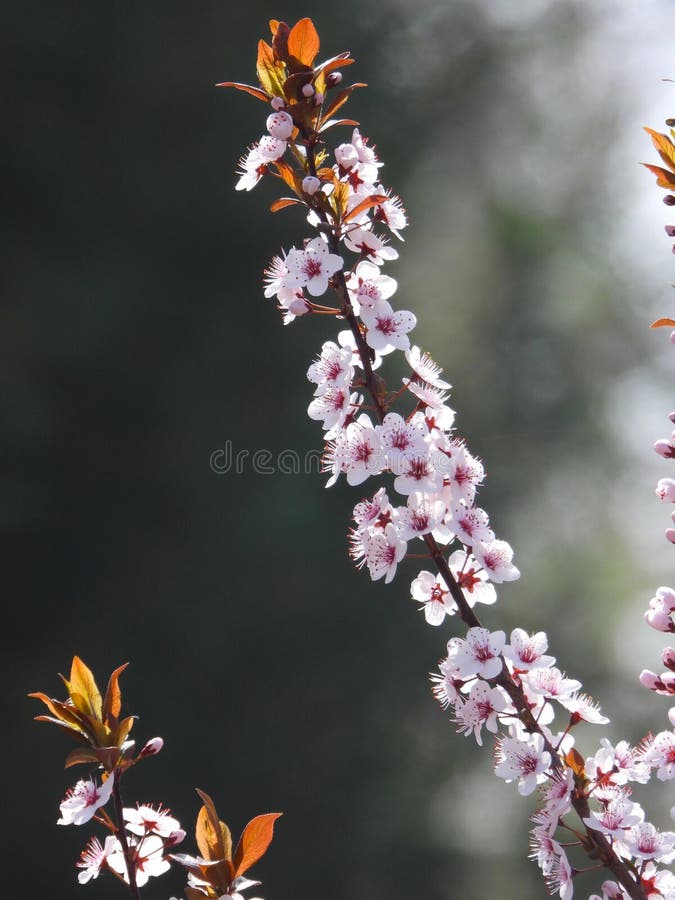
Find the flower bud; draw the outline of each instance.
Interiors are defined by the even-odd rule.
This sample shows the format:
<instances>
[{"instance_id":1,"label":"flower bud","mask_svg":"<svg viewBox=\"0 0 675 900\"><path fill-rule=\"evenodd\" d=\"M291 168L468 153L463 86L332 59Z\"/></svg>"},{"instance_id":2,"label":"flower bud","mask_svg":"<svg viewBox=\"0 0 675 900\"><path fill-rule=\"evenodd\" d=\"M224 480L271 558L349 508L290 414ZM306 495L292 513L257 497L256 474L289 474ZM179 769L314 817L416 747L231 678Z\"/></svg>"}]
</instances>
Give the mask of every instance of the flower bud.
<instances>
[{"instance_id":1,"label":"flower bud","mask_svg":"<svg viewBox=\"0 0 675 900\"><path fill-rule=\"evenodd\" d=\"M180 843L184 840L186 836L186 832L182 829L178 829L172 832L171 832L169 836L165 839L164 844L164 849L175 846Z\"/></svg>"},{"instance_id":2,"label":"flower bud","mask_svg":"<svg viewBox=\"0 0 675 900\"><path fill-rule=\"evenodd\" d=\"M284 109L286 105L284 99L280 97L274 97L271 102L271 107L276 111Z\"/></svg>"},{"instance_id":3,"label":"flower bud","mask_svg":"<svg viewBox=\"0 0 675 900\"><path fill-rule=\"evenodd\" d=\"M675 671L675 650L671 647L665 647L662 653L662 660L664 665L671 671Z\"/></svg>"},{"instance_id":4,"label":"flower bud","mask_svg":"<svg viewBox=\"0 0 675 900\"><path fill-rule=\"evenodd\" d=\"M665 458L673 458L675 455L675 446L667 439L660 439L653 444L653 449L657 453Z\"/></svg>"},{"instance_id":5,"label":"flower bud","mask_svg":"<svg viewBox=\"0 0 675 900\"><path fill-rule=\"evenodd\" d=\"M278 111L269 115L266 122L267 129L271 136L282 141L287 141L290 137L294 128L293 118L286 111Z\"/></svg>"},{"instance_id":6,"label":"flower bud","mask_svg":"<svg viewBox=\"0 0 675 900\"><path fill-rule=\"evenodd\" d=\"M675 502L675 480L671 478L663 478L658 481L655 491L656 496L662 501L670 503Z\"/></svg>"},{"instance_id":7,"label":"flower bud","mask_svg":"<svg viewBox=\"0 0 675 900\"><path fill-rule=\"evenodd\" d=\"M302 182L302 188L304 192L310 196L314 195L320 188L321 184L320 180L316 177L311 175L305 177Z\"/></svg>"},{"instance_id":8,"label":"flower bud","mask_svg":"<svg viewBox=\"0 0 675 900\"><path fill-rule=\"evenodd\" d=\"M675 727L675 707L671 707L668 712L668 718L672 726Z\"/></svg>"},{"instance_id":9,"label":"flower bud","mask_svg":"<svg viewBox=\"0 0 675 900\"><path fill-rule=\"evenodd\" d=\"M323 103L324 99L324 94L320 92L316 92L315 96L314 97L314 105L319 106Z\"/></svg>"},{"instance_id":10,"label":"flower bud","mask_svg":"<svg viewBox=\"0 0 675 900\"><path fill-rule=\"evenodd\" d=\"M331 88L336 86L342 82L343 77L341 72L337 71L333 71L328 74L326 78L326 84L327 88Z\"/></svg>"},{"instance_id":11,"label":"flower bud","mask_svg":"<svg viewBox=\"0 0 675 900\"><path fill-rule=\"evenodd\" d=\"M666 539L670 542L674 544L675 544L675 528L668 528L670 529L666 529L665 534Z\"/></svg>"},{"instance_id":12,"label":"flower bud","mask_svg":"<svg viewBox=\"0 0 675 900\"><path fill-rule=\"evenodd\" d=\"M657 675L649 670L643 670L639 676L639 681L642 686L654 691L658 690L661 683Z\"/></svg>"},{"instance_id":13,"label":"flower bud","mask_svg":"<svg viewBox=\"0 0 675 900\"><path fill-rule=\"evenodd\" d=\"M315 92L315 88L311 83L307 83L302 87L301 91L302 95L306 98L312 97ZM675 203L675 197L674 200Z\"/></svg>"},{"instance_id":14,"label":"flower bud","mask_svg":"<svg viewBox=\"0 0 675 900\"><path fill-rule=\"evenodd\" d=\"M338 146L335 150L335 157L340 167L346 170L351 170L358 162L358 155L354 146L349 143L345 143Z\"/></svg>"},{"instance_id":15,"label":"flower bud","mask_svg":"<svg viewBox=\"0 0 675 900\"><path fill-rule=\"evenodd\" d=\"M158 754L163 749L163 740L160 736L152 738L148 741L140 752L139 757L149 756Z\"/></svg>"},{"instance_id":16,"label":"flower bud","mask_svg":"<svg viewBox=\"0 0 675 900\"><path fill-rule=\"evenodd\" d=\"M675 237L675 226L671 225L666 225L665 228L666 234L670 237Z\"/></svg>"},{"instance_id":17,"label":"flower bud","mask_svg":"<svg viewBox=\"0 0 675 900\"><path fill-rule=\"evenodd\" d=\"M675 205L675 196L671 194L664 196L663 198L664 205L671 206Z\"/></svg>"}]
</instances>

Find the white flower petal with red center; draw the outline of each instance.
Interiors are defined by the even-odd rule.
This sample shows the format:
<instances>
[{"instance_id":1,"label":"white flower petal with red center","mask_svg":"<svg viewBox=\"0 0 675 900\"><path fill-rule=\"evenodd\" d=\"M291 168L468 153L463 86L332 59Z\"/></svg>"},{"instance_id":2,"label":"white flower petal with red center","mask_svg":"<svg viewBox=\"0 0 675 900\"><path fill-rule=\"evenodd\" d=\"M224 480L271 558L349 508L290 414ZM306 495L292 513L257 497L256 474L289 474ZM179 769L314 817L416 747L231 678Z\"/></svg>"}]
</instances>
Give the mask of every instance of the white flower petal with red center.
<instances>
[{"instance_id":1,"label":"white flower petal with red center","mask_svg":"<svg viewBox=\"0 0 675 900\"><path fill-rule=\"evenodd\" d=\"M407 335L416 325L416 318L413 313L404 310L394 311L390 304L385 300L380 300L371 308L362 308L361 313L361 318L367 329L366 341L370 347L383 354L389 353L396 349L405 350L409 348L410 341Z\"/></svg>"}]
</instances>

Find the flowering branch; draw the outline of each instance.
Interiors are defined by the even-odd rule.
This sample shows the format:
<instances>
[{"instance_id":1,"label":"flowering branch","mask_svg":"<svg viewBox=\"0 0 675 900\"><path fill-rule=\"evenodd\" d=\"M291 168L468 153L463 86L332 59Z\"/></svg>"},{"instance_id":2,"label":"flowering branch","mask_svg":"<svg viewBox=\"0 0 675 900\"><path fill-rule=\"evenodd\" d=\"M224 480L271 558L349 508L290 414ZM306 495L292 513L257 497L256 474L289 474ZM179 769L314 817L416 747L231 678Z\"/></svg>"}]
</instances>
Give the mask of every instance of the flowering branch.
<instances>
[{"instance_id":1,"label":"flowering branch","mask_svg":"<svg viewBox=\"0 0 675 900\"><path fill-rule=\"evenodd\" d=\"M652 740L637 748L603 739L597 753L585 758L575 749L572 729L581 721L600 725L609 722L577 682L555 667L544 632L532 635L515 627L507 644L505 632L485 629L473 609L475 603L495 604L496 585L519 578L510 545L494 536L487 513L474 503L485 470L454 430L455 413L446 404L450 385L441 379L442 369L409 339L417 320L411 311L395 311L389 302L398 285L380 269L399 255L377 229L381 224L397 239L408 223L401 201L380 183L381 162L354 120L331 118L361 83L343 89L340 69L354 62L346 52L316 65L320 41L311 19L302 19L292 27L273 19L271 43L259 42L257 65L259 87L229 81L219 85L244 91L270 105L266 132L239 161L237 190L251 190L265 174L281 179L294 195L273 202L272 211L300 205L318 235L274 258L265 273L265 297L276 297L285 325L306 314L330 314L349 325L335 341L327 341L306 374L316 388L307 415L321 423L325 434L324 468L331 486L342 474L353 487L381 474L393 477L393 490L405 498L405 505L392 504L384 486L354 507L350 556L376 580L393 581L399 562L421 555L407 552L409 541L421 541L436 572L421 571L411 584L411 596L421 604L427 624L437 626L455 613L468 628L465 638L451 637L439 673L432 676L433 692L444 709L452 708L456 729L482 743L482 727L496 735L495 775L516 784L521 796L540 791L542 804L533 817L532 850L551 892L570 900L576 872L555 832L567 828L585 855L617 879L602 884L602 899L675 897L675 880L669 870L656 867L675 859L675 832L658 832L631 797L630 782L644 783L659 766ZM402 350L411 371L398 391L390 391L379 370L385 356ZM330 165L325 134L338 124L353 127L351 139L337 146ZM656 145L669 167L664 185L675 189L675 146ZM673 631L671 591L657 612ZM568 715L563 731L552 731L556 704ZM332 288L338 305L329 307L315 301ZM660 691L675 693L675 679L657 678ZM412 400L412 408L402 414L392 409L398 399ZM661 486L664 499L675 500L675 482ZM580 820L574 827L565 819L573 809ZM667 666L675 672L675 651L669 651ZM675 456L675 432L665 454Z\"/></svg>"},{"instance_id":2,"label":"flowering branch","mask_svg":"<svg viewBox=\"0 0 675 900\"><path fill-rule=\"evenodd\" d=\"M234 854L228 826L218 818L213 801L205 792L197 791L203 803L197 818L195 836L200 856L169 852L185 839L186 833L167 808L142 803L130 808L122 806L121 779L140 760L157 754L163 747L163 739L156 737L147 742L138 754L134 755L134 741L128 739L135 716L121 717L122 697L118 679L127 664L116 669L111 676L103 699L90 669L76 655L72 662L69 680L62 676L69 695L65 702L53 699L42 693L29 694L45 703L51 715L37 715L36 720L54 723L81 744L66 757L66 768L78 764L90 764L103 772L100 786L93 777L82 779L69 791L60 806L61 815L58 825L82 825L94 820L105 826L110 833L102 844L96 835L90 839L75 867L79 868L78 881L84 885L106 870L125 883L133 900L141 900L140 889L150 878L164 874L174 862L187 869L186 900L245 900L241 891L260 883L243 876L263 855L272 841L274 823L281 813L268 813L256 817L245 827ZM103 809L112 796L115 820Z\"/></svg>"}]
</instances>

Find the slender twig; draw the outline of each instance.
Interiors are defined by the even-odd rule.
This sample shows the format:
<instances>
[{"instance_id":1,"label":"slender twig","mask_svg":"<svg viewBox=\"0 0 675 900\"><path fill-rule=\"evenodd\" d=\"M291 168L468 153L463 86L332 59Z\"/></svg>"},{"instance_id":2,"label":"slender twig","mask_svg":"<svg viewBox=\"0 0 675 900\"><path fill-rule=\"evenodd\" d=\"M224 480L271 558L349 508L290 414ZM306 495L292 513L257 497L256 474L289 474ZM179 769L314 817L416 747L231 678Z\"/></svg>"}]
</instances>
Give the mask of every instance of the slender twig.
<instances>
[{"instance_id":1,"label":"slender twig","mask_svg":"<svg viewBox=\"0 0 675 900\"><path fill-rule=\"evenodd\" d=\"M140 890L136 882L136 870L133 850L129 845L126 832L124 827L123 808L120 786L120 779L119 774L116 774L112 790L114 804L117 820L117 826L115 830L115 834L121 845L126 865L128 877L128 885L133 900L141 900Z\"/></svg>"}]
</instances>

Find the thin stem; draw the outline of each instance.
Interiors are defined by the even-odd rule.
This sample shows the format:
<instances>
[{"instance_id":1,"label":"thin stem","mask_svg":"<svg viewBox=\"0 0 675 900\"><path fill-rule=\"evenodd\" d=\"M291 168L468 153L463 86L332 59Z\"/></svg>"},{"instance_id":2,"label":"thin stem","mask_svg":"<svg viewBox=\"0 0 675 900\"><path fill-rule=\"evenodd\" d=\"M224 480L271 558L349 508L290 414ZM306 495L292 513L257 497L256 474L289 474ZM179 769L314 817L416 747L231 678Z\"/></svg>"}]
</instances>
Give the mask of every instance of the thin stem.
<instances>
[{"instance_id":1,"label":"thin stem","mask_svg":"<svg viewBox=\"0 0 675 900\"><path fill-rule=\"evenodd\" d=\"M133 900L141 900L141 894L136 882L136 871L135 862L132 849L129 844L124 826L123 809L120 786L120 774L116 773L112 791L114 804L117 820L117 826L115 830L115 834L121 845L125 861L129 881L128 885Z\"/></svg>"}]
</instances>

